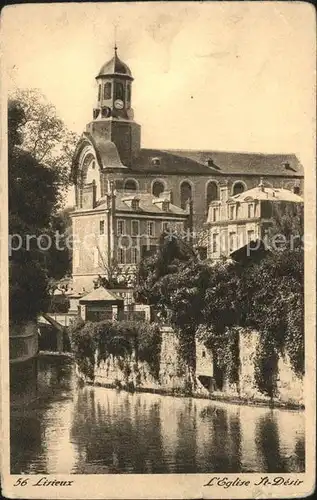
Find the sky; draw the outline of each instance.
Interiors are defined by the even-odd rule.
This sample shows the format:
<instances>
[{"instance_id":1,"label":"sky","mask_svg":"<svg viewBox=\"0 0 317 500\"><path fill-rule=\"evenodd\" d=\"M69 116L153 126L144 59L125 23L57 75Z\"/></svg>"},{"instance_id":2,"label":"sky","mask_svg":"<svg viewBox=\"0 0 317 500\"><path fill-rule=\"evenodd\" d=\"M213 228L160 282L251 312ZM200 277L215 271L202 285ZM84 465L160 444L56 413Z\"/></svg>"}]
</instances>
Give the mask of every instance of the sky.
<instances>
[{"instance_id":1,"label":"sky","mask_svg":"<svg viewBox=\"0 0 317 500\"><path fill-rule=\"evenodd\" d=\"M115 25L119 57L128 64L134 77L132 99L136 121L142 125L142 147L198 149L286 153L297 153L304 165L311 163L315 124L315 14L312 6L306 3L263 2L176 2L167 4L163 2L126 4L122 2L106 4L68 4L18 5L6 7L3 12L2 29L8 88L39 88L56 107L59 115L70 129L80 133L91 120L97 94L95 78L102 64L113 56Z\"/></svg>"}]
</instances>

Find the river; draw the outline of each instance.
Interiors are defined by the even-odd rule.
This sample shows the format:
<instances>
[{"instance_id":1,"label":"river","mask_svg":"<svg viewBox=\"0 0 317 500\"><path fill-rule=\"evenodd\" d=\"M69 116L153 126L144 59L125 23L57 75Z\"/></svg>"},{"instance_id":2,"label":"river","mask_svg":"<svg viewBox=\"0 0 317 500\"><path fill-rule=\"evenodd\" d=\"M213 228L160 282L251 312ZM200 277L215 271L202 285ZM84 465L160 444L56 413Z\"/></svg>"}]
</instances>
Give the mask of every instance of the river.
<instances>
[{"instance_id":1,"label":"river","mask_svg":"<svg viewBox=\"0 0 317 500\"><path fill-rule=\"evenodd\" d=\"M39 361L38 382L38 399L32 404L11 411L11 472L17 474L26 473L55 474L152 473L191 473L286 472L301 472L305 470L304 412L236 405L199 399L174 397L143 393L133 393L79 384L71 360L41 357Z\"/></svg>"}]
</instances>

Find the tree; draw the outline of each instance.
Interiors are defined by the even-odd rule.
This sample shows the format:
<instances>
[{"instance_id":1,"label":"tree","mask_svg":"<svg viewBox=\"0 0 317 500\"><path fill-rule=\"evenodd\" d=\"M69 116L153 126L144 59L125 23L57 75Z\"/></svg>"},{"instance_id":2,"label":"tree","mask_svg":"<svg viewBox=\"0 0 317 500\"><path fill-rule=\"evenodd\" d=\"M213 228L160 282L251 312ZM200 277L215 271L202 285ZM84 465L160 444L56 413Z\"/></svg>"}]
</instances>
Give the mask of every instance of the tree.
<instances>
[{"instance_id":1,"label":"tree","mask_svg":"<svg viewBox=\"0 0 317 500\"><path fill-rule=\"evenodd\" d=\"M8 134L9 220L10 243L9 256L10 296L10 321L24 321L36 318L38 312L45 310L48 304L48 277L47 270L50 251L45 249L47 245L47 238L51 234L60 204L60 197L62 178L60 174L61 170L58 166L54 168L40 162L35 154L23 149L24 144L30 146L27 137L29 132L24 132L28 122L24 110L24 103L15 100L8 103ZM53 143L48 140L48 145Z\"/></svg>"},{"instance_id":2,"label":"tree","mask_svg":"<svg viewBox=\"0 0 317 500\"><path fill-rule=\"evenodd\" d=\"M50 103L46 99L40 91L36 89L17 89L10 97L11 104L15 109L19 109L20 118L13 113L10 118L11 122L18 119L19 123L19 127L23 127L23 133L19 144L24 151L29 152L31 156L41 164L55 170L58 174L56 181L62 191L70 185L70 172L74 151L79 138L77 134L68 130L63 122L57 115L55 107Z\"/></svg>"}]
</instances>

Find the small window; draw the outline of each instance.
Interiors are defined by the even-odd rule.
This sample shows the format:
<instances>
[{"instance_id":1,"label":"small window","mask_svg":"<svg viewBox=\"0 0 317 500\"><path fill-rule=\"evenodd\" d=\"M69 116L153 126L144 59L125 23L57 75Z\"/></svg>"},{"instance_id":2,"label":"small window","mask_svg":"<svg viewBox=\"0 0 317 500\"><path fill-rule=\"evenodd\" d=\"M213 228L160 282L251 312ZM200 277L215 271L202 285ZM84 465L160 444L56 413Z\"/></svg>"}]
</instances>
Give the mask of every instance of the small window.
<instances>
[{"instance_id":1,"label":"small window","mask_svg":"<svg viewBox=\"0 0 317 500\"><path fill-rule=\"evenodd\" d=\"M122 83L120 82L116 82L115 87L115 99L118 99L124 101L124 87Z\"/></svg>"},{"instance_id":2,"label":"small window","mask_svg":"<svg viewBox=\"0 0 317 500\"><path fill-rule=\"evenodd\" d=\"M147 224L147 234L150 236L154 236L154 222L152 221L148 221Z\"/></svg>"},{"instance_id":3,"label":"small window","mask_svg":"<svg viewBox=\"0 0 317 500\"><path fill-rule=\"evenodd\" d=\"M162 204L162 211L167 212L169 211L169 203L168 201L164 201Z\"/></svg>"},{"instance_id":4,"label":"small window","mask_svg":"<svg viewBox=\"0 0 317 500\"><path fill-rule=\"evenodd\" d=\"M233 231L232 233L229 233L229 251L231 252L233 251L235 247L235 243L236 235Z\"/></svg>"},{"instance_id":5,"label":"small window","mask_svg":"<svg viewBox=\"0 0 317 500\"><path fill-rule=\"evenodd\" d=\"M232 205L233 206L229 206L229 219L232 220L234 219L234 211L235 207Z\"/></svg>"},{"instance_id":6,"label":"small window","mask_svg":"<svg viewBox=\"0 0 317 500\"><path fill-rule=\"evenodd\" d=\"M218 208L213 208L212 214L213 214L212 218L215 223L218 219Z\"/></svg>"},{"instance_id":7,"label":"small window","mask_svg":"<svg viewBox=\"0 0 317 500\"><path fill-rule=\"evenodd\" d=\"M127 89L126 87L127 95L127 108L130 108L131 102L131 86L130 82L127 82Z\"/></svg>"},{"instance_id":8,"label":"small window","mask_svg":"<svg viewBox=\"0 0 317 500\"><path fill-rule=\"evenodd\" d=\"M107 82L104 86L104 99L111 99L111 82Z\"/></svg>"},{"instance_id":9,"label":"small window","mask_svg":"<svg viewBox=\"0 0 317 500\"><path fill-rule=\"evenodd\" d=\"M158 181L155 181L153 184L152 189L152 193L155 197L159 197L161 193L163 193L165 189L165 187L162 182Z\"/></svg>"},{"instance_id":10,"label":"small window","mask_svg":"<svg viewBox=\"0 0 317 500\"><path fill-rule=\"evenodd\" d=\"M187 202L192 200L192 188L189 182L184 181L184 182L181 183L180 190L181 208L184 209L187 207Z\"/></svg>"},{"instance_id":11,"label":"small window","mask_svg":"<svg viewBox=\"0 0 317 500\"><path fill-rule=\"evenodd\" d=\"M206 353L203 349L202 354L202 358L205 358L206 357Z\"/></svg>"},{"instance_id":12,"label":"small window","mask_svg":"<svg viewBox=\"0 0 317 500\"><path fill-rule=\"evenodd\" d=\"M294 194L299 195L300 195L300 187L299 186L295 186L293 192L294 190Z\"/></svg>"},{"instance_id":13,"label":"small window","mask_svg":"<svg viewBox=\"0 0 317 500\"><path fill-rule=\"evenodd\" d=\"M216 253L218 250L218 234L214 233L212 235L212 253Z\"/></svg>"},{"instance_id":14,"label":"small window","mask_svg":"<svg viewBox=\"0 0 317 500\"><path fill-rule=\"evenodd\" d=\"M137 264L139 260L138 255L139 257L138 248L134 247L131 250L131 263L133 264Z\"/></svg>"},{"instance_id":15,"label":"small window","mask_svg":"<svg viewBox=\"0 0 317 500\"><path fill-rule=\"evenodd\" d=\"M236 182L233 187L233 195L236 195L241 193L245 191L245 187L243 183L241 182Z\"/></svg>"},{"instance_id":16,"label":"small window","mask_svg":"<svg viewBox=\"0 0 317 500\"><path fill-rule=\"evenodd\" d=\"M253 204L248 204L248 218L252 218L254 217Z\"/></svg>"},{"instance_id":17,"label":"small window","mask_svg":"<svg viewBox=\"0 0 317 500\"><path fill-rule=\"evenodd\" d=\"M95 161L93 161L92 164L92 170L95 170Z\"/></svg>"},{"instance_id":18,"label":"small window","mask_svg":"<svg viewBox=\"0 0 317 500\"><path fill-rule=\"evenodd\" d=\"M132 236L136 236L139 235L139 221L135 220L132 220L131 226L131 230Z\"/></svg>"},{"instance_id":19,"label":"small window","mask_svg":"<svg viewBox=\"0 0 317 500\"><path fill-rule=\"evenodd\" d=\"M126 249L124 248L119 248L118 251L118 263L121 264L125 264L126 262Z\"/></svg>"},{"instance_id":20,"label":"small window","mask_svg":"<svg viewBox=\"0 0 317 500\"><path fill-rule=\"evenodd\" d=\"M118 220L117 223L117 234L120 235L124 235L125 233L125 221L123 220Z\"/></svg>"},{"instance_id":21,"label":"small window","mask_svg":"<svg viewBox=\"0 0 317 500\"><path fill-rule=\"evenodd\" d=\"M98 101L100 101L101 97L101 85L99 85L98 90Z\"/></svg>"},{"instance_id":22,"label":"small window","mask_svg":"<svg viewBox=\"0 0 317 500\"><path fill-rule=\"evenodd\" d=\"M154 157L156 158L152 158L152 164L156 166L158 166L162 163L161 162L160 158Z\"/></svg>"},{"instance_id":23,"label":"small window","mask_svg":"<svg viewBox=\"0 0 317 500\"><path fill-rule=\"evenodd\" d=\"M124 185L124 189L127 191L136 191L137 189L137 182L133 179L129 179L125 181Z\"/></svg>"},{"instance_id":24,"label":"small window","mask_svg":"<svg viewBox=\"0 0 317 500\"><path fill-rule=\"evenodd\" d=\"M132 210L138 210L139 208L139 199L133 199L131 202L131 206Z\"/></svg>"},{"instance_id":25,"label":"small window","mask_svg":"<svg viewBox=\"0 0 317 500\"><path fill-rule=\"evenodd\" d=\"M106 221L102 220L101 219L99 227L100 231L100 233L102 236L105 232L105 222Z\"/></svg>"},{"instance_id":26,"label":"small window","mask_svg":"<svg viewBox=\"0 0 317 500\"><path fill-rule=\"evenodd\" d=\"M165 221L166 222L162 222L162 232L165 233L169 232L169 223Z\"/></svg>"}]
</instances>

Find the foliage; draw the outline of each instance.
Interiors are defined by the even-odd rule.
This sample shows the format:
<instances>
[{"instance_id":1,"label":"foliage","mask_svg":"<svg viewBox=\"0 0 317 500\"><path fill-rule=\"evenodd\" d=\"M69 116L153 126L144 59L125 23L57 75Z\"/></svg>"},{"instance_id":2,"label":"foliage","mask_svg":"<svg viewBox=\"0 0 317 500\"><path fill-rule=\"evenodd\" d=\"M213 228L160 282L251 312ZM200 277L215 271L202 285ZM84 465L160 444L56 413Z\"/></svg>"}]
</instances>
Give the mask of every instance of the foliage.
<instances>
[{"instance_id":1,"label":"foliage","mask_svg":"<svg viewBox=\"0 0 317 500\"><path fill-rule=\"evenodd\" d=\"M37 162L54 170L58 175L59 185L63 187L68 186L70 177L70 168L76 145L78 141L78 136L74 133L68 130L63 122L57 115L55 107L50 103L46 99L37 89L18 89L11 95L10 100L13 106L20 109L22 113L20 116L13 116L12 119L16 119L24 130L20 141L20 145L23 150L29 153Z\"/></svg>"},{"instance_id":2,"label":"foliage","mask_svg":"<svg viewBox=\"0 0 317 500\"><path fill-rule=\"evenodd\" d=\"M131 355L135 350L138 360L147 362L152 373L157 379L159 374L159 362L161 342L161 337L159 329L156 324L143 323L128 321L117 322L113 321L97 322L77 323L71 326L70 332L72 340L73 348L77 362L82 373L91 379L95 378L94 377L95 355L98 354L97 363L108 360L110 355L114 357L121 363L122 370L130 369Z\"/></svg>"},{"instance_id":3,"label":"foliage","mask_svg":"<svg viewBox=\"0 0 317 500\"><path fill-rule=\"evenodd\" d=\"M169 252L168 244L164 246L165 262L161 260L162 249L153 257L140 264L138 275L138 297L154 305L162 319L174 326L180 340L180 350L186 363L194 369L195 363L195 337L200 327L202 327L199 337L206 345L213 349L229 381L238 383L239 373L239 351L237 327L245 327L257 330L260 334L255 360L255 374L257 385L262 392L272 397L276 390L278 356L288 355L294 370L299 376L304 373L304 326L303 250L300 244L270 252L259 262L252 261L247 267L234 262L218 262L211 265L197 261L194 256L180 261L178 251ZM276 230L283 230L286 234L285 240L290 243L292 234L302 234L302 217L299 209L294 216L294 221L289 213L285 212L275 223Z\"/></svg>"},{"instance_id":4,"label":"foliage","mask_svg":"<svg viewBox=\"0 0 317 500\"><path fill-rule=\"evenodd\" d=\"M39 312L47 310L48 302L48 272L53 273L55 265L50 252L46 249L50 244L48 237L52 237L54 222L60 204L61 186L66 181L61 172L61 168L57 163L55 168L47 163L43 150L41 158L39 150L40 144L48 150L53 141L57 141L51 120L46 123L45 138L42 142L44 130L39 121L45 120L45 113L37 109L39 113L33 120L32 133L30 127L30 115L34 102L18 98L23 94L16 93L16 100L10 100L8 104L8 150L9 210L9 231L11 239L9 251L10 301L10 321L22 321L36 318ZM63 263L58 270L59 277L68 266ZM36 126L38 126L38 140L34 136ZM52 142L49 138L50 128L52 124ZM54 258L60 261L62 257L61 253ZM15 249L19 243L22 249Z\"/></svg>"},{"instance_id":5,"label":"foliage","mask_svg":"<svg viewBox=\"0 0 317 500\"><path fill-rule=\"evenodd\" d=\"M120 267L116 261L112 260L108 266L103 258L101 260L101 266L104 272L104 275L99 275L94 281L94 288L103 287L107 289L122 288L132 288L135 280L135 274L132 268L124 267L125 268Z\"/></svg>"}]
</instances>

